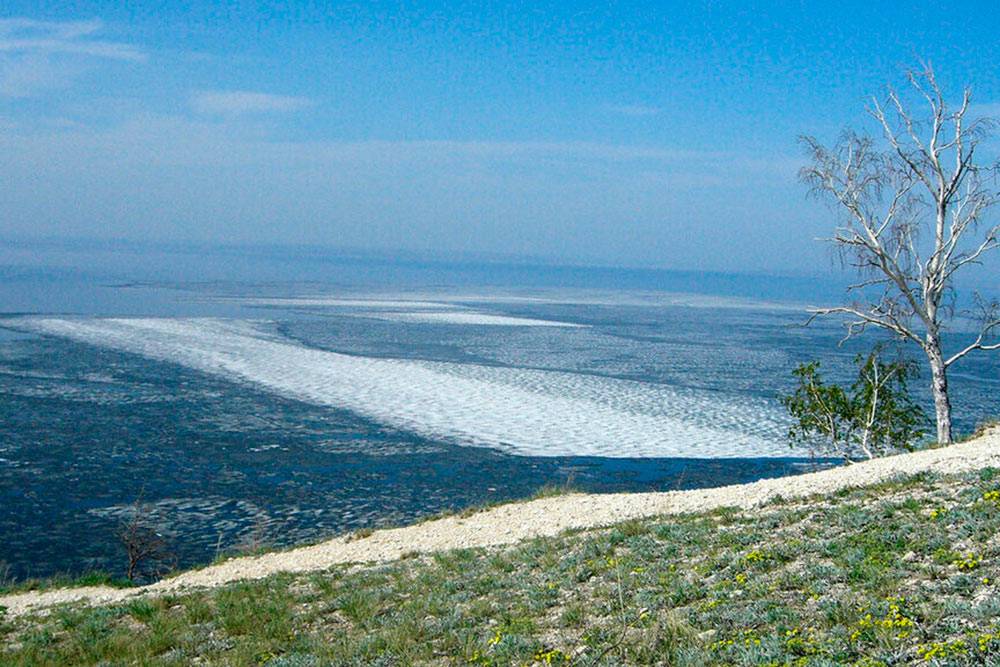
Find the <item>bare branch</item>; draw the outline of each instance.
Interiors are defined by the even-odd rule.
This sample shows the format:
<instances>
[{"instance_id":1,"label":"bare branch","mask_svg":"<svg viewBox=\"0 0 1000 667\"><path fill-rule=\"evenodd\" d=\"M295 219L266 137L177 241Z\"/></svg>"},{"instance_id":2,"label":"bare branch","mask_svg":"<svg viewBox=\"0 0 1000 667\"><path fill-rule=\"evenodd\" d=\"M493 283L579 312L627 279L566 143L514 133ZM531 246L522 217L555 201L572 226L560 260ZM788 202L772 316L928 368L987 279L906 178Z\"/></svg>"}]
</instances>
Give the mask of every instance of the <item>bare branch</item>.
<instances>
[{"instance_id":1,"label":"bare branch","mask_svg":"<svg viewBox=\"0 0 1000 667\"><path fill-rule=\"evenodd\" d=\"M922 344L921 337L904 325L892 314L882 311L864 311L857 307L843 306L816 308L807 309L810 314L807 324L822 316L826 316L835 314L848 315L856 319L848 323L848 338L852 336L863 332L866 326L873 325L892 331L901 337L909 339Z\"/></svg>"},{"instance_id":2,"label":"bare branch","mask_svg":"<svg viewBox=\"0 0 1000 667\"><path fill-rule=\"evenodd\" d=\"M996 301L988 302L983 299L977 293L976 298L979 314L977 318L980 323L980 330L976 338L973 342L950 357L944 363L946 368L971 352L978 350L987 351L1000 349L1000 342L992 343L987 343L996 331L1000 331L1000 302Z\"/></svg>"},{"instance_id":3,"label":"bare branch","mask_svg":"<svg viewBox=\"0 0 1000 667\"><path fill-rule=\"evenodd\" d=\"M969 353L976 350L988 351L1000 349L1000 343L991 344L987 345L982 343L982 337L978 337L975 343L972 344L961 350L945 361L945 365L946 367L951 365ZM1000 325L1000 321L993 326Z\"/></svg>"}]
</instances>

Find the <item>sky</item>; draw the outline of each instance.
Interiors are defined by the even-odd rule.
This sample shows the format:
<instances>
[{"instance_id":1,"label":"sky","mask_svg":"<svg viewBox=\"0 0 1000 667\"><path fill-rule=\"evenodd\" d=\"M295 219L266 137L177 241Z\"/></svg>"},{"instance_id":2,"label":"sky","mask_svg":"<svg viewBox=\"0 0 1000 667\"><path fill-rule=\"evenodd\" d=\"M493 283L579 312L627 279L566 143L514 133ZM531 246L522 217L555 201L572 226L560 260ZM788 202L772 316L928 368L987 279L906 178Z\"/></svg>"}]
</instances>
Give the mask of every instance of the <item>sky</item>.
<instances>
[{"instance_id":1,"label":"sky","mask_svg":"<svg viewBox=\"0 0 1000 667\"><path fill-rule=\"evenodd\" d=\"M816 239L830 234L834 216L807 195L796 174L806 160L796 137L806 133L831 142L846 125L865 125L865 103L923 60L931 62L950 96L971 84L979 111L1000 110L1000 13L988 2L913 2L905 10L874 2L437 3L59 2L7 0L0 8L0 238L86 238L231 244L282 243L465 256L529 257L565 263L725 271L808 272L833 265L832 253Z\"/></svg>"}]
</instances>

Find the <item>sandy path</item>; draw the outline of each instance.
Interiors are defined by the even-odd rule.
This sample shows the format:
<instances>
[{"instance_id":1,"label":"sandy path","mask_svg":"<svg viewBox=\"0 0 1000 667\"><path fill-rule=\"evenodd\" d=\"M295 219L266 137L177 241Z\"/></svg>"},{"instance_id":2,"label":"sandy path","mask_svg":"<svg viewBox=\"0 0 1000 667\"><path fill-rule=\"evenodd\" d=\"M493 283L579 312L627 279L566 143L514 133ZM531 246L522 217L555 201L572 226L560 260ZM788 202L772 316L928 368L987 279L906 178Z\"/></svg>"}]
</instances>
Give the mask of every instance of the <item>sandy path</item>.
<instances>
[{"instance_id":1,"label":"sandy path","mask_svg":"<svg viewBox=\"0 0 1000 667\"><path fill-rule=\"evenodd\" d=\"M349 541L342 536L311 546L251 557L242 557L196 571L189 571L147 586L130 589L91 587L22 593L0 598L0 606L7 607L7 615L14 616L68 602L113 603L137 596L179 592L191 588L214 587L241 580L261 578L279 572L307 572L323 570L334 565L353 562L383 562L397 559L406 553L513 544L532 537L554 535L568 529L598 527L634 518L707 510L727 506L751 509L777 497L796 498L873 484L899 476L928 471L959 473L1000 466L1000 428L995 428L978 439L945 448L895 456L869 462L807 474L703 490L624 494L574 494L500 506L463 518L454 516L402 528L380 530L365 538Z\"/></svg>"}]
</instances>

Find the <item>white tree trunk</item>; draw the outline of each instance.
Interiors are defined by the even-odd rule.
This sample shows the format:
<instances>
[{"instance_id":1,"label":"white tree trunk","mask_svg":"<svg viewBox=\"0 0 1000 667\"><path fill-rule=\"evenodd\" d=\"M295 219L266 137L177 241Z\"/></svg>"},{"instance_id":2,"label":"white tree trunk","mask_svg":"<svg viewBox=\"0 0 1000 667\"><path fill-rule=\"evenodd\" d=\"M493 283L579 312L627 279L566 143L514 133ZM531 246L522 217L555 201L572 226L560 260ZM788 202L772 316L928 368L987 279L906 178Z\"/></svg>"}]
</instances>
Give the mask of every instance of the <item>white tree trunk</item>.
<instances>
[{"instance_id":1,"label":"white tree trunk","mask_svg":"<svg viewBox=\"0 0 1000 667\"><path fill-rule=\"evenodd\" d=\"M926 351L931 369L932 380L931 387L935 405L938 444L944 445L952 442L951 406L948 392L947 369L941 350L940 340L936 337L928 335L926 346Z\"/></svg>"}]
</instances>

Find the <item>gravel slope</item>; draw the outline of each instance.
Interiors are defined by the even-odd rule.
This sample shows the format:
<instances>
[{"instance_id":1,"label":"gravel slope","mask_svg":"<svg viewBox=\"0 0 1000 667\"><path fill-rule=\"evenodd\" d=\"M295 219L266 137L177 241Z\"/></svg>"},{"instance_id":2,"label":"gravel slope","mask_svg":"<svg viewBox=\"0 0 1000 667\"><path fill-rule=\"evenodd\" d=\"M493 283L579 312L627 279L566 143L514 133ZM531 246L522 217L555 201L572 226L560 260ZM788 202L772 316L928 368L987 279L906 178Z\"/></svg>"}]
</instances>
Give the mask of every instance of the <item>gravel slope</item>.
<instances>
[{"instance_id":1,"label":"gravel slope","mask_svg":"<svg viewBox=\"0 0 1000 667\"><path fill-rule=\"evenodd\" d=\"M118 602L134 596L174 593L187 588L220 586L240 580L261 578L279 572L305 572L323 570L340 563L391 561L411 552L429 552L459 548L505 545L539 536L554 535L568 529L598 527L626 520L666 514L703 511L725 506L752 509L778 497L796 498L876 483L921 472L959 473L1000 466L1000 428L993 428L978 439L944 448L901 455L813 473L703 490L625 494L574 494L504 505L465 517L453 516L402 528L380 530L367 537L350 541L343 536L319 544L258 556L237 558L199 570L189 571L150 585L131 589L88 587L23 593L0 597L0 607L6 607L8 616L40 611L53 605L71 602L102 604Z\"/></svg>"}]
</instances>

